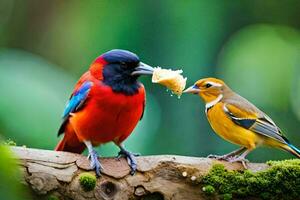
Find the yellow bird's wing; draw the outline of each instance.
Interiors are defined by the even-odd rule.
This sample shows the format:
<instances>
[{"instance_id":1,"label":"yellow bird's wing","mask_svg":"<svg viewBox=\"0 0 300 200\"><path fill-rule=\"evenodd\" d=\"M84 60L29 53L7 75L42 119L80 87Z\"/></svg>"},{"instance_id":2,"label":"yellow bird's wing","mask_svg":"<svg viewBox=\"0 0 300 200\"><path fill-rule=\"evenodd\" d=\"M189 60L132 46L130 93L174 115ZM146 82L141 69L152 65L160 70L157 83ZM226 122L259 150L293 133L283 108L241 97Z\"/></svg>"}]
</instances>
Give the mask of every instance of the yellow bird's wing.
<instances>
[{"instance_id":1,"label":"yellow bird's wing","mask_svg":"<svg viewBox=\"0 0 300 200\"><path fill-rule=\"evenodd\" d=\"M246 129L250 130L254 132L278 141L282 143L287 144L288 142L286 138L282 135L281 131L278 127L272 120L272 119L265 114L248 101L244 101L245 99L242 100L245 102L240 103L242 102L233 101L226 103L224 103L224 108L223 106L224 111L231 120L236 124Z\"/></svg>"}]
</instances>

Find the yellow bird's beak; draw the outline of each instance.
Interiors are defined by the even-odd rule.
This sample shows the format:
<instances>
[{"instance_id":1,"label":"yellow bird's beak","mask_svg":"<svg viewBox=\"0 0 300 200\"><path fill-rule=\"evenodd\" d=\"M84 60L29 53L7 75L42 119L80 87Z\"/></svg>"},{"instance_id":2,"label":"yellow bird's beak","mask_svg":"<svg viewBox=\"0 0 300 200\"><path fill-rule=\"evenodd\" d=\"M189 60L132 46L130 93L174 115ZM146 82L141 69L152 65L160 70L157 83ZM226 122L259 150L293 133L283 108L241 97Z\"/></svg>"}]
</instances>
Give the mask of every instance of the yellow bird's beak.
<instances>
[{"instance_id":1,"label":"yellow bird's beak","mask_svg":"<svg viewBox=\"0 0 300 200\"><path fill-rule=\"evenodd\" d=\"M194 85L190 87L183 91L183 93L186 93L199 94L200 90L198 86Z\"/></svg>"}]
</instances>

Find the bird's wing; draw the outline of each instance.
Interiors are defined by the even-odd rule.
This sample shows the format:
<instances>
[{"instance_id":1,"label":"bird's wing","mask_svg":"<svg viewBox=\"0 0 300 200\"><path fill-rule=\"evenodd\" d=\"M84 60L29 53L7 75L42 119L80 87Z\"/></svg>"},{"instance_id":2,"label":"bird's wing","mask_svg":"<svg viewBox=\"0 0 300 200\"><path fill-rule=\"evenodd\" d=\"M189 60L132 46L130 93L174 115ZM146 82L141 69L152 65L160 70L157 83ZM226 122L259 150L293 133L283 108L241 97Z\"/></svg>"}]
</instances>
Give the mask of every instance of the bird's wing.
<instances>
[{"instance_id":1,"label":"bird's wing","mask_svg":"<svg viewBox=\"0 0 300 200\"><path fill-rule=\"evenodd\" d=\"M65 125L69 118L70 114L74 113L80 109L84 104L88 96L90 90L93 85L94 84L90 81L85 81L79 86L71 96L68 102L67 103L62 117L63 121L61 126L58 132L58 135L62 134L64 131Z\"/></svg>"},{"instance_id":2,"label":"bird's wing","mask_svg":"<svg viewBox=\"0 0 300 200\"><path fill-rule=\"evenodd\" d=\"M228 117L236 124L244 128L267 137L274 139L280 142L285 144L288 142L286 138L282 135L281 131L276 124L272 121L270 117L269 117L253 105L252 104L248 105L247 104L243 104L243 108L239 103L235 103L234 102L230 103L225 103L223 108Z\"/></svg>"},{"instance_id":3,"label":"bird's wing","mask_svg":"<svg viewBox=\"0 0 300 200\"><path fill-rule=\"evenodd\" d=\"M140 120L142 120L144 116L146 103L146 100L144 100L143 105L143 109L142 114L140 118Z\"/></svg>"},{"instance_id":4,"label":"bird's wing","mask_svg":"<svg viewBox=\"0 0 300 200\"><path fill-rule=\"evenodd\" d=\"M144 87L141 83L141 89L142 87L141 91L142 91L144 95L143 108L143 109L140 119L141 121L143 118L145 113L146 103L146 96L144 88Z\"/></svg>"}]
</instances>

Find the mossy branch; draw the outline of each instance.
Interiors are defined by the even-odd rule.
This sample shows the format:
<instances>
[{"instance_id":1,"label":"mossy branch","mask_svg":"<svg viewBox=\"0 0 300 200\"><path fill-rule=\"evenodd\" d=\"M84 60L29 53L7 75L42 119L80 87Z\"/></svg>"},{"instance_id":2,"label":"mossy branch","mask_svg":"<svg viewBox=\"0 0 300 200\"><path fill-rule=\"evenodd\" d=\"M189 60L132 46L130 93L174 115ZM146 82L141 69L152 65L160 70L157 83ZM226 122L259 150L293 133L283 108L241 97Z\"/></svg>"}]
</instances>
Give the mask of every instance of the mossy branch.
<instances>
[{"instance_id":1,"label":"mossy branch","mask_svg":"<svg viewBox=\"0 0 300 200\"><path fill-rule=\"evenodd\" d=\"M24 178L22 182L30 187L36 199L73 199L77 200L86 199L112 199L116 200L137 199L163 199L167 200L198 199L229 199L233 198L250 199L261 199L265 198L282 199L292 199L296 195L300 196L300 160L288 161L281 163L261 164L249 163L249 170L244 171L242 165L235 163L220 162L212 159L191 157L165 155L155 156L138 157L138 172L133 176L129 175L130 169L125 159L103 158L101 161L104 167L103 175L99 178L95 179L95 173L90 169L88 160L85 156L64 152L59 152L26 148L18 147L11 147L13 151L20 160L20 164ZM273 187L268 190L268 186ZM291 187L292 183L295 187Z\"/></svg>"}]
</instances>

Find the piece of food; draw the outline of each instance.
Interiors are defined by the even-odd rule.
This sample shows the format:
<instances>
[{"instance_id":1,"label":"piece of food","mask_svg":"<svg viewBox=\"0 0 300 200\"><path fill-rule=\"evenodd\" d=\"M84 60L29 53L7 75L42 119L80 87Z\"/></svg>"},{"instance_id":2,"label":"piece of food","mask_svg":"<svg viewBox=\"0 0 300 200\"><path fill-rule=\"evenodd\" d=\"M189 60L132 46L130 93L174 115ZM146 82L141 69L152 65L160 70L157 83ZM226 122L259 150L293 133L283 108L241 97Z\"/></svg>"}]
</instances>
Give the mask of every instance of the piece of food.
<instances>
[{"instance_id":1,"label":"piece of food","mask_svg":"<svg viewBox=\"0 0 300 200\"><path fill-rule=\"evenodd\" d=\"M184 71L180 70L176 70L174 71L170 69L163 69L159 67L155 68L154 69L154 70L152 78L152 82L154 83L158 83L165 86L169 89L175 94L179 96L180 96L185 88L187 78L185 78L180 74Z\"/></svg>"}]
</instances>

